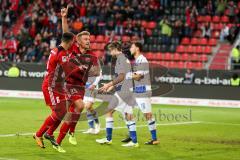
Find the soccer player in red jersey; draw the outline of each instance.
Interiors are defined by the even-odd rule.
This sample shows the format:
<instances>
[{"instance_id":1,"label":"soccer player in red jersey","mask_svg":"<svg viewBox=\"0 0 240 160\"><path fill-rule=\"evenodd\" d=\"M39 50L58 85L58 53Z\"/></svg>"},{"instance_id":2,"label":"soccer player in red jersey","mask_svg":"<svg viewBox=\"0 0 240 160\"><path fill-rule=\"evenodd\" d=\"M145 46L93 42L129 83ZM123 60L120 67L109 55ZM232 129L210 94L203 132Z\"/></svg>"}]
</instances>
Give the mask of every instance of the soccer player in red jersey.
<instances>
[{"instance_id":1,"label":"soccer player in red jersey","mask_svg":"<svg viewBox=\"0 0 240 160\"><path fill-rule=\"evenodd\" d=\"M80 117L80 113L83 111L84 107L83 99L85 91L85 85L88 79L88 77L94 76L98 76L100 72L100 67L99 69L98 61L94 54L89 51L90 49L90 33L87 31L82 31L76 35L76 41L73 45L69 51L71 52L70 55L70 59L78 59L82 65L81 66L79 70L77 70L70 75L66 80L66 85L68 96L68 98L72 104L69 109L70 115L69 113L67 117L68 117L62 125L60 129L60 132L56 142L60 145L62 141L68 132L69 132L70 136L71 139L75 139L74 134L75 129L77 122L78 121ZM62 19L62 23L63 31L64 33L68 31L67 16L68 8L63 8L61 11ZM76 139L75 142L71 144L76 144ZM54 148L58 151L59 151L58 148Z\"/></svg>"},{"instance_id":2,"label":"soccer player in red jersey","mask_svg":"<svg viewBox=\"0 0 240 160\"><path fill-rule=\"evenodd\" d=\"M60 45L52 50L51 51L47 64L47 72L45 76L43 81L42 88L43 93L46 104L51 108L52 112L45 120L41 127L40 128L33 137L41 148L45 148L42 137L45 132L51 127L52 130L49 132L53 132L57 127L60 123L62 118L65 116L66 112L66 96L63 85L62 85L65 79L64 78L63 74L68 75L72 72L72 68L74 68L72 65L72 67L68 65L69 63L69 59L68 50L72 45L74 41L74 34L70 33L71 32L67 32L62 35L62 40ZM52 135L52 133L49 134Z\"/></svg>"}]
</instances>

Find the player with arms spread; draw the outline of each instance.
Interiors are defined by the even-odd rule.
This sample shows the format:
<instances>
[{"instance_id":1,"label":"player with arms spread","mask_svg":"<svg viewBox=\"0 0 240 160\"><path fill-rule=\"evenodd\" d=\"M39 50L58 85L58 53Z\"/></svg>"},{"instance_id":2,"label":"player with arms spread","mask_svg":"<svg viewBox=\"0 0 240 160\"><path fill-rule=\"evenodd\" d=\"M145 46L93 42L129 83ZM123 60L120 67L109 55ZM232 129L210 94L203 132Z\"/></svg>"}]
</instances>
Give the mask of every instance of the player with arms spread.
<instances>
[{"instance_id":1,"label":"player with arms spread","mask_svg":"<svg viewBox=\"0 0 240 160\"><path fill-rule=\"evenodd\" d=\"M115 111L119 111L124 117L126 121L129 130L129 134L131 138L131 142L128 143L121 146L128 147L137 147L139 146L137 140L136 128L136 124L133 118L133 110L132 106L134 106L136 102L130 89L132 86L132 80L126 80L125 77L127 73L131 71L131 67L130 63L123 53L122 52L122 47L120 43L116 42L112 42L108 47L110 51L111 55L117 57L115 68L115 78L110 82L105 84L98 90L101 92L110 92L114 87L116 91L114 95L112 95L111 99L109 102L108 108L108 112L106 115L106 138L101 139L97 139L96 142L102 144L111 144L112 142L112 138L113 122L114 122L113 118L113 114Z\"/></svg>"}]
</instances>

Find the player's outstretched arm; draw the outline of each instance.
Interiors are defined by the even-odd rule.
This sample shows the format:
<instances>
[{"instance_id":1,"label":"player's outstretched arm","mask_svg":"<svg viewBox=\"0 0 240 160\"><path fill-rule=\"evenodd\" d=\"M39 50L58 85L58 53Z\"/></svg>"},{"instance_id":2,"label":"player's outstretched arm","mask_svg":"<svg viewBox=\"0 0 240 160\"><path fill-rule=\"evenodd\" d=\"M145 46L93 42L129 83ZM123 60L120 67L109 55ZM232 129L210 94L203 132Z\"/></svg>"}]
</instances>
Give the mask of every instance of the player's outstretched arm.
<instances>
[{"instance_id":1,"label":"player's outstretched arm","mask_svg":"<svg viewBox=\"0 0 240 160\"><path fill-rule=\"evenodd\" d=\"M61 9L62 23L62 27L63 33L68 32L69 31L68 27L67 18L69 5L68 4L67 8L63 8Z\"/></svg>"},{"instance_id":2,"label":"player's outstretched arm","mask_svg":"<svg viewBox=\"0 0 240 160\"><path fill-rule=\"evenodd\" d=\"M125 79L125 74L124 73L120 73L117 77L110 82L103 85L99 90L101 92L108 92L109 91L109 87L110 88L121 82Z\"/></svg>"}]
</instances>

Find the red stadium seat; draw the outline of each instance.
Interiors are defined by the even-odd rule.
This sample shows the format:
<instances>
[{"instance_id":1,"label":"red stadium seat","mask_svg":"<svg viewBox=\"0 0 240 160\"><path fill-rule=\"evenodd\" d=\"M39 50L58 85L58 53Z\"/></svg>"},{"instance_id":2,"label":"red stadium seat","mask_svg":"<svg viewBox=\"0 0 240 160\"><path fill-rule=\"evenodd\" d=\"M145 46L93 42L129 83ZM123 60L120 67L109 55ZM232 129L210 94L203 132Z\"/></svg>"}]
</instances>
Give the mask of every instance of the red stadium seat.
<instances>
[{"instance_id":1,"label":"red stadium seat","mask_svg":"<svg viewBox=\"0 0 240 160\"><path fill-rule=\"evenodd\" d=\"M157 61L158 60L160 60L158 61L163 60L163 54L161 53L156 53L156 57L155 55Z\"/></svg>"},{"instance_id":2,"label":"red stadium seat","mask_svg":"<svg viewBox=\"0 0 240 160\"><path fill-rule=\"evenodd\" d=\"M105 43L109 43L110 39L110 37L109 36L105 36L104 41Z\"/></svg>"},{"instance_id":3,"label":"red stadium seat","mask_svg":"<svg viewBox=\"0 0 240 160\"><path fill-rule=\"evenodd\" d=\"M199 59L198 55L194 53L194 55L193 53L190 57L191 61L198 61Z\"/></svg>"},{"instance_id":4,"label":"red stadium seat","mask_svg":"<svg viewBox=\"0 0 240 160\"><path fill-rule=\"evenodd\" d=\"M0 50L3 50L3 45L1 40L0 43Z\"/></svg>"},{"instance_id":5,"label":"red stadium seat","mask_svg":"<svg viewBox=\"0 0 240 160\"><path fill-rule=\"evenodd\" d=\"M115 40L113 41L120 41L121 40L121 36L115 35L113 39Z\"/></svg>"},{"instance_id":6,"label":"red stadium seat","mask_svg":"<svg viewBox=\"0 0 240 160\"><path fill-rule=\"evenodd\" d=\"M95 42L95 35L90 35L90 42Z\"/></svg>"},{"instance_id":7,"label":"red stadium seat","mask_svg":"<svg viewBox=\"0 0 240 160\"><path fill-rule=\"evenodd\" d=\"M98 59L99 58L100 58L104 56L104 52L99 50L95 51L94 53Z\"/></svg>"},{"instance_id":8,"label":"red stadium seat","mask_svg":"<svg viewBox=\"0 0 240 160\"><path fill-rule=\"evenodd\" d=\"M93 50L97 50L98 48L98 44L96 43L92 43L91 46L92 51Z\"/></svg>"},{"instance_id":9,"label":"red stadium seat","mask_svg":"<svg viewBox=\"0 0 240 160\"><path fill-rule=\"evenodd\" d=\"M198 22L203 22L204 17L202 16L198 16L197 19Z\"/></svg>"},{"instance_id":10,"label":"red stadium seat","mask_svg":"<svg viewBox=\"0 0 240 160\"><path fill-rule=\"evenodd\" d=\"M176 53L174 54L172 59L176 61L178 61L182 58L181 57L179 53Z\"/></svg>"},{"instance_id":11,"label":"red stadium seat","mask_svg":"<svg viewBox=\"0 0 240 160\"><path fill-rule=\"evenodd\" d=\"M199 45L207 45L207 43L208 43L206 38L202 38L200 39L199 40Z\"/></svg>"},{"instance_id":12,"label":"red stadium seat","mask_svg":"<svg viewBox=\"0 0 240 160\"><path fill-rule=\"evenodd\" d=\"M152 36L152 30L150 29L146 29L147 36Z\"/></svg>"},{"instance_id":13,"label":"red stadium seat","mask_svg":"<svg viewBox=\"0 0 240 160\"><path fill-rule=\"evenodd\" d=\"M221 19L222 22L227 23L229 22L229 18L226 16L222 16Z\"/></svg>"},{"instance_id":14,"label":"red stadium seat","mask_svg":"<svg viewBox=\"0 0 240 160\"><path fill-rule=\"evenodd\" d=\"M215 38L211 38L210 40L209 38L209 45L214 46L218 45L217 44L217 40Z\"/></svg>"},{"instance_id":15,"label":"red stadium seat","mask_svg":"<svg viewBox=\"0 0 240 160\"><path fill-rule=\"evenodd\" d=\"M185 68L185 66L184 62L180 61L181 62L177 62L177 67L181 69Z\"/></svg>"},{"instance_id":16,"label":"red stadium seat","mask_svg":"<svg viewBox=\"0 0 240 160\"><path fill-rule=\"evenodd\" d=\"M189 59L189 54L185 53L183 55L182 53L181 60L184 61L188 61Z\"/></svg>"},{"instance_id":17,"label":"red stadium seat","mask_svg":"<svg viewBox=\"0 0 240 160\"><path fill-rule=\"evenodd\" d=\"M177 66L176 62L172 61L170 61L168 65L169 68L177 68Z\"/></svg>"},{"instance_id":18,"label":"red stadium seat","mask_svg":"<svg viewBox=\"0 0 240 160\"><path fill-rule=\"evenodd\" d=\"M229 15L230 11L231 10L227 9L224 11L224 15Z\"/></svg>"},{"instance_id":19,"label":"red stadium seat","mask_svg":"<svg viewBox=\"0 0 240 160\"><path fill-rule=\"evenodd\" d=\"M201 54L199 59L200 59L201 62L205 62L208 61L208 58L206 54Z\"/></svg>"},{"instance_id":20,"label":"red stadium seat","mask_svg":"<svg viewBox=\"0 0 240 160\"><path fill-rule=\"evenodd\" d=\"M194 64L194 68L197 69L203 69L203 63L201 62L197 62Z\"/></svg>"},{"instance_id":21,"label":"red stadium seat","mask_svg":"<svg viewBox=\"0 0 240 160\"><path fill-rule=\"evenodd\" d=\"M148 59L151 60L155 60L155 56L152 52L148 52L147 55Z\"/></svg>"},{"instance_id":22,"label":"red stadium seat","mask_svg":"<svg viewBox=\"0 0 240 160\"><path fill-rule=\"evenodd\" d=\"M204 54L211 54L212 52L212 47L208 46L207 45L204 49Z\"/></svg>"},{"instance_id":23,"label":"red stadium seat","mask_svg":"<svg viewBox=\"0 0 240 160\"><path fill-rule=\"evenodd\" d=\"M178 45L176 51L180 53L186 52L185 51L185 49L183 45L179 45L179 47Z\"/></svg>"},{"instance_id":24,"label":"red stadium seat","mask_svg":"<svg viewBox=\"0 0 240 160\"><path fill-rule=\"evenodd\" d=\"M95 41L100 43L104 42L105 36L101 35L97 35L96 38L96 40Z\"/></svg>"},{"instance_id":25,"label":"red stadium seat","mask_svg":"<svg viewBox=\"0 0 240 160\"><path fill-rule=\"evenodd\" d=\"M196 49L196 53L203 53L203 48L205 48L201 46L197 46Z\"/></svg>"},{"instance_id":26,"label":"red stadium seat","mask_svg":"<svg viewBox=\"0 0 240 160\"><path fill-rule=\"evenodd\" d=\"M212 22L213 21L215 23L219 23L220 21L220 17L218 16L213 16Z\"/></svg>"},{"instance_id":27,"label":"red stadium seat","mask_svg":"<svg viewBox=\"0 0 240 160\"><path fill-rule=\"evenodd\" d=\"M99 43L99 48L100 50L104 50L106 45L105 43Z\"/></svg>"},{"instance_id":28,"label":"red stadium seat","mask_svg":"<svg viewBox=\"0 0 240 160\"><path fill-rule=\"evenodd\" d=\"M123 42L128 42L132 39L128 36L123 36L122 39Z\"/></svg>"},{"instance_id":29,"label":"red stadium seat","mask_svg":"<svg viewBox=\"0 0 240 160\"><path fill-rule=\"evenodd\" d=\"M197 30L194 34L195 37L201 37L202 35L202 31L201 30Z\"/></svg>"},{"instance_id":30,"label":"red stadium seat","mask_svg":"<svg viewBox=\"0 0 240 160\"><path fill-rule=\"evenodd\" d=\"M147 22L143 20L142 22L141 20L141 23L142 27L147 28L148 23Z\"/></svg>"},{"instance_id":31,"label":"red stadium seat","mask_svg":"<svg viewBox=\"0 0 240 160\"><path fill-rule=\"evenodd\" d=\"M157 25L155 21L150 21L152 22L147 23L147 28L152 29L156 28Z\"/></svg>"},{"instance_id":32,"label":"red stadium seat","mask_svg":"<svg viewBox=\"0 0 240 160\"><path fill-rule=\"evenodd\" d=\"M186 62L186 68L190 69L194 69L195 67L194 68L194 63L192 62Z\"/></svg>"},{"instance_id":33,"label":"red stadium seat","mask_svg":"<svg viewBox=\"0 0 240 160\"><path fill-rule=\"evenodd\" d=\"M211 22L211 16L205 16L203 19L204 22Z\"/></svg>"},{"instance_id":34,"label":"red stadium seat","mask_svg":"<svg viewBox=\"0 0 240 160\"><path fill-rule=\"evenodd\" d=\"M195 53L195 47L191 45L190 45L186 48L186 52L191 53Z\"/></svg>"},{"instance_id":35,"label":"red stadium seat","mask_svg":"<svg viewBox=\"0 0 240 160\"><path fill-rule=\"evenodd\" d=\"M185 37L184 39L183 37L181 44L185 45L189 45L190 41L191 40L187 37Z\"/></svg>"},{"instance_id":36,"label":"red stadium seat","mask_svg":"<svg viewBox=\"0 0 240 160\"><path fill-rule=\"evenodd\" d=\"M194 45L198 45L198 39L196 38L192 38L191 40L191 44Z\"/></svg>"},{"instance_id":37,"label":"red stadium seat","mask_svg":"<svg viewBox=\"0 0 240 160\"><path fill-rule=\"evenodd\" d=\"M124 28L127 27L128 22L126 20L125 22L124 20L123 25Z\"/></svg>"},{"instance_id":38,"label":"red stadium seat","mask_svg":"<svg viewBox=\"0 0 240 160\"><path fill-rule=\"evenodd\" d=\"M164 55L164 59L167 60L172 60L172 54L170 53L165 53Z\"/></svg>"}]
</instances>

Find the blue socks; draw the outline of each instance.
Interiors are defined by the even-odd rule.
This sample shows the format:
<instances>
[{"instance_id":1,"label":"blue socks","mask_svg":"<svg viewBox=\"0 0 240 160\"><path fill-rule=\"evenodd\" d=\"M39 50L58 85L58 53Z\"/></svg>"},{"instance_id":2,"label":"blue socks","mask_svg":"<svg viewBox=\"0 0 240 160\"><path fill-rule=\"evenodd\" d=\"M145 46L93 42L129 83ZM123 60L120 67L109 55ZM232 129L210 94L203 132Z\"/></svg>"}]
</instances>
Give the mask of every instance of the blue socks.
<instances>
[{"instance_id":1,"label":"blue socks","mask_svg":"<svg viewBox=\"0 0 240 160\"><path fill-rule=\"evenodd\" d=\"M155 120L153 119L149 120L148 123L149 131L151 132L152 140L157 140L156 126Z\"/></svg>"},{"instance_id":2,"label":"blue socks","mask_svg":"<svg viewBox=\"0 0 240 160\"><path fill-rule=\"evenodd\" d=\"M129 132L130 138L131 138L133 143L137 143L137 138L136 129L136 125L135 121L127 121L127 126L129 130Z\"/></svg>"},{"instance_id":3,"label":"blue socks","mask_svg":"<svg viewBox=\"0 0 240 160\"><path fill-rule=\"evenodd\" d=\"M107 117L106 120L106 137L108 141L111 141L112 139L112 134L113 126L113 122L114 122L112 117Z\"/></svg>"}]
</instances>

